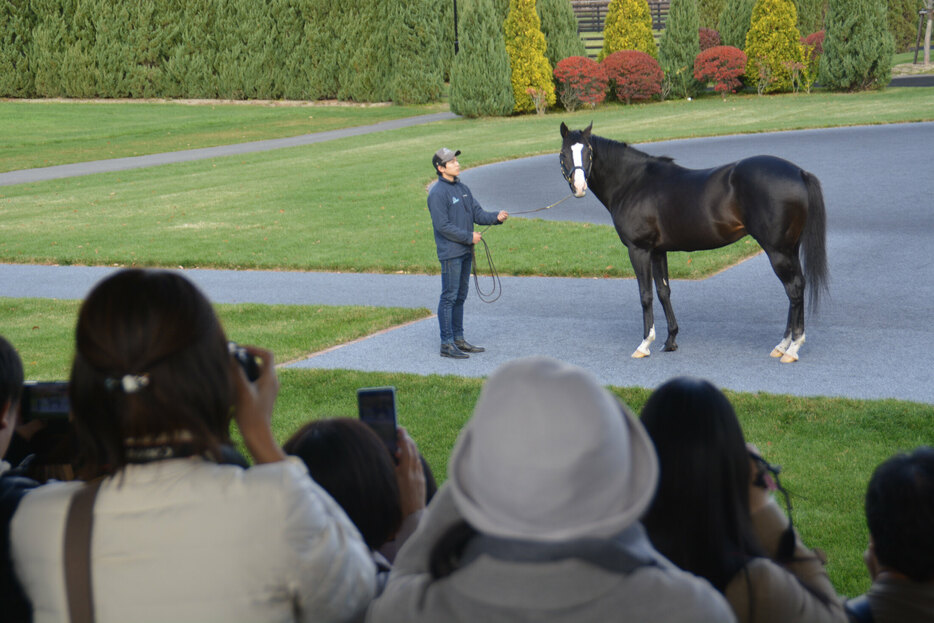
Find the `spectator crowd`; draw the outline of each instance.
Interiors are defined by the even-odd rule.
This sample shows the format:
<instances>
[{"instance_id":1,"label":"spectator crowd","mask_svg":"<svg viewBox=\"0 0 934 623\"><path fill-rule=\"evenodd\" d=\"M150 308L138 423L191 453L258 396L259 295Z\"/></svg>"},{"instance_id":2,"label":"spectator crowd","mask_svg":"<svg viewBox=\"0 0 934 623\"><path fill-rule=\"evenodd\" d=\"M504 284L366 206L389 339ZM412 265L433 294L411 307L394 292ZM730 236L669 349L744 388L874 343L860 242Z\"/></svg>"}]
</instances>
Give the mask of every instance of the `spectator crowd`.
<instances>
[{"instance_id":1,"label":"spectator crowd","mask_svg":"<svg viewBox=\"0 0 934 623\"><path fill-rule=\"evenodd\" d=\"M67 469L49 472L46 424L24 421L23 367L15 347L0 336L0 458L0 545L0 621L75 622L175 621L562 622L752 622L759 623L934 622L934 448L923 446L893 456L875 468L864 498L869 541L864 557L872 588L854 600L838 595L825 570L824 554L804 542L778 501L786 495L776 469L747 441L729 399L707 380L674 377L654 390L638 416L583 369L549 357L526 357L503 364L488 378L450 456L447 479L439 488L410 434L398 427L395 455L371 429L354 418L312 419L280 447L270 425L279 386L273 353L260 347L231 345L208 299L183 275L170 271L126 268L99 282L79 308L68 394L71 412L57 442L70 453ZM230 436L233 423L252 460L242 457Z\"/></svg>"}]
</instances>

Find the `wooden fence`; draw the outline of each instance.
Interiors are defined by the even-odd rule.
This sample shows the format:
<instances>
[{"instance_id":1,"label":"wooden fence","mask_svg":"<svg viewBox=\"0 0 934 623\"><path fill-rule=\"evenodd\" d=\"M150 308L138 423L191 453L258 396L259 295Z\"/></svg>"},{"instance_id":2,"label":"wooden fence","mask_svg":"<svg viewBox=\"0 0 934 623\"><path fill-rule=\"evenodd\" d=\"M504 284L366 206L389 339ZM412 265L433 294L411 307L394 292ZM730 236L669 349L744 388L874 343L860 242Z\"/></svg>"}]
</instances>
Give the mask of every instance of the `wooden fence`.
<instances>
[{"instance_id":1,"label":"wooden fence","mask_svg":"<svg viewBox=\"0 0 934 623\"><path fill-rule=\"evenodd\" d=\"M573 9L578 22L578 30L589 56L595 59L602 47L604 23L606 17L609 0L570 0ZM649 0L648 4L652 21L652 26L658 37L658 31L663 30L668 13L670 2L666 0Z\"/></svg>"}]
</instances>

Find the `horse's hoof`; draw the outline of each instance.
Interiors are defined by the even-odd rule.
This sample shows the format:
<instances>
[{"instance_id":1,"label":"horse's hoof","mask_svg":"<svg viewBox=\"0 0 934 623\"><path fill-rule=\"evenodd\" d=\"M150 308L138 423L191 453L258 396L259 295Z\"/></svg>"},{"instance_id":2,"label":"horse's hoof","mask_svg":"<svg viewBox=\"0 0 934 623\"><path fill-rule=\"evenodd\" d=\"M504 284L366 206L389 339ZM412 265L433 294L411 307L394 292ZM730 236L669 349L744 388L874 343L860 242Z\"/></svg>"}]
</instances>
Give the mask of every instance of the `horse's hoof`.
<instances>
[{"instance_id":1,"label":"horse's hoof","mask_svg":"<svg viewBox=\"0 0 934 623\"><path fill-rule=\"evenodd\" d=\"M798 361L798 357L799 356L795 355L786 354L781 357L781 363L792 363Z\"/></svg>"},{"instance_id":2,"label":"horse's hoof","mask_svg":"<svg viewBox=\"0 0 934 623\"><path fill-rule=\"evenodd\" d=\"M678 346L676 345L666 345L663 349L663 351L668 352L674 352L678 350Z\"/></svg>"},{"instance_id":3,"label":"horse's hoof","mask_svg":"<svg viewBox=\"0 0 934 623\"><path fill-rule=\"evenodd\" d=\"M651 353L643 352L637 349L631 356L631 357L635 359L639 359L648 357Z\"/></svg>"},{"instance_id":4,"label":"horse's hoof","mask_svg":"<svg viewBox=\"0 0 934 623\"><path fill-rule=\"evenodd\" d=\"M775 358L784 357L785 353L777 348L776 348L770 353L770 357Z\"/></svg>"}]
</instances>

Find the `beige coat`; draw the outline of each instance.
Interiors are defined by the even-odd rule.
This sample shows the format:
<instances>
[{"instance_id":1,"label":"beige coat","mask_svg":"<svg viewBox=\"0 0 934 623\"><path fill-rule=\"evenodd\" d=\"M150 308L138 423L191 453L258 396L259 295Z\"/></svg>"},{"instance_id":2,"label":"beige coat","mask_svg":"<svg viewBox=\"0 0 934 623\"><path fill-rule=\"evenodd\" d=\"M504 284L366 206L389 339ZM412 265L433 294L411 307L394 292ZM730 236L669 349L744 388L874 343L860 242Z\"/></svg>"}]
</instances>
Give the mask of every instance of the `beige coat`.
<instances>
[{"instance_id":1,"label":"beige coat","mask_svg":"<svg viewBox=\"0 0 934 623\"><path fill-rule=\"evenodd\" d=\"M339 506L308 476L304 464L296 459L244 469L193 458L127 466L124 473L103 482L95 504L91 554L93 597L97 623L124 622L183 622L346 621L361 613L375 593L375 567L365 543ZM35 623L68 621L62 567L63 531L68 504L79 483L68 482L40 486L24 498L12 522L12 551L16 570L35 607Z\"/></svg>"},{"instance_id":2,"label":"beige coat","mask_svg":"<svg viewBox=\"0 0 934 623\"><path fill-rule=\"evenodd\" d=\"M725 594L740 623L848 623L845 611L827 575L820 555L806 547L796 534L795 561L781 565L769 559L755 559L728 584ZM767 553L771 554L777 551L780 536L788 524L788 519L773 500L753 515L755 531Z\"/></svg>"}]
</instances>

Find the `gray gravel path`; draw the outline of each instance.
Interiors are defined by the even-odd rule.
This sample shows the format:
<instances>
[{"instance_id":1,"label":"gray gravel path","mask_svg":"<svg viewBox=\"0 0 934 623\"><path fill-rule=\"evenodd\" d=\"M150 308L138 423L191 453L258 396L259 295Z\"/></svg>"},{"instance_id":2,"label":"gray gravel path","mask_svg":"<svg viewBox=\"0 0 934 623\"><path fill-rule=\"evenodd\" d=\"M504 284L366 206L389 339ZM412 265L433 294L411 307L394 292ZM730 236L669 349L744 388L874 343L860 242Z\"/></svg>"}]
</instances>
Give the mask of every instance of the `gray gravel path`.
<instances>
[{"instance_id":1,"label":"gray gravel path","mask_svg":"<svg viewBox=\"0 0 934 623\"><path fill-rule=\"evenodd\" d=\"M484 376L508 359L533 354L551 355L588 368L604 383L653 387L675 374L689 374L708 378L720 386L736 390L868 398L896 398L934 404L931 365L934 361L934 263L925 260L934 242L934 185L930 173L934 122L672 141L639 146L652 154L669 155L685 166L708 167L762 152L785 157L812 171L822 180L828 211L828 250L832 290L819 315L808 318L807 340L797 364L782 365L767 356L782 335L788 300L763 254L702 282L673 282L673 303L681 328L678 353L659 352L664 326L650 358L636 361L628 357L642 338L637 286L633 280L503 277L503 298L491 305L481 303L472 292L466 308L467 338L490 349L463 362L438 357L437 319L431 318L388 331L291 365L298 367ZM437 276L189 270L184 271L217 302L241 302L388 305L435 308L441 283ZM567 194L554 154L470 169L462 175L485 208L517 211L544 206ZM79 298L110 269L101 267L56 267L1 265L0 295ZM552 210L532 216L610 222L605 209L589 198L567 201ZM495 229L486 235L495 256L507 252L497 245Z\"/></svg>"}]
</instances>

